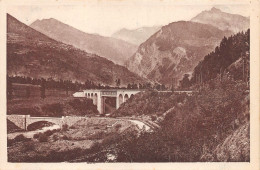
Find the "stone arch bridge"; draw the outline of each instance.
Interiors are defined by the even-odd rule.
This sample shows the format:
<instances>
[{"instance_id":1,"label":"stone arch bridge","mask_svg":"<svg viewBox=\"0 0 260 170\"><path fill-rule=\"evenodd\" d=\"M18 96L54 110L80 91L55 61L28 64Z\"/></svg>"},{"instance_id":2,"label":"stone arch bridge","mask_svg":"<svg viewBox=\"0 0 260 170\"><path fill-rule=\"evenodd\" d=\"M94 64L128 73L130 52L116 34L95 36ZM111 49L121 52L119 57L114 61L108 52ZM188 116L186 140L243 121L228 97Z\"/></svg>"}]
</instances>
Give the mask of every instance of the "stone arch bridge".
<instances>
[{"instance_id":1,"label":"stone arch bridge","mask_svg":"<svg viewBox=\"0 0 260 170\"><path fill-rule=\"evenodd\" d=\"M83 119L81 118L87 118L85 117L75 116L71 116L53 117L32 117L29 115L7 115L7 120L11 121L13 123L18 127L22 129L27 130L28 126L34 123L39 122L50 122L60 126L61 128L63 124L66 124L70 126L72 125L79 120Z\"/></svg>"}]
</instances>

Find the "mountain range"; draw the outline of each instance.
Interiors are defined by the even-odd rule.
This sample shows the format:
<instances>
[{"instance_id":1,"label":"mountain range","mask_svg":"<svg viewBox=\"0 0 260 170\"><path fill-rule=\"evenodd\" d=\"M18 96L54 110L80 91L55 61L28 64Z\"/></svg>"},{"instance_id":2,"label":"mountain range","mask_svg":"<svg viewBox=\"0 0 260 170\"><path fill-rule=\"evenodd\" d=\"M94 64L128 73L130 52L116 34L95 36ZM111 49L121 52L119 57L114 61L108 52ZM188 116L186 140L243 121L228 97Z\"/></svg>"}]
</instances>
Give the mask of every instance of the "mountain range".
<instances>
[{"instance_id":1,"label":"mountain range","mask_svg":"<svg viewBox=\"0 0 260 170\"><path fill-rule=\"evenodd\" d=\"M239 17L238 15L225 13L213 7L210 11L203 11L190 21L182 21L174 22L162 27L161 29L140 45L137 51L126 63L127 68L131 71L136 73L142 77L147 78L156 82L168 85L176 84L186 73L191 74L195 66L209 53L218 45L224 36L229 36L238 30L241 31L248 26L246 21L242 29L240 24L229 20L233 18L240 18L245 19L245 17ZM226 23L227 27L225 29L221 27L222 23ZM205 18L212 18L207 20L202 20ZM215 26L219 24L219 27Z\"/></svg>"},{"instance_id":2,"label":"mountain range","mask_svg":"<svg viewBox=\"0 0 260 170\"><path fill-rule=\"evenodd\" d=\"M144 42L152 35L156 32L159 31L162 26L156 26L152 27L143 27L136 29L131 30L129 29L125 29L125 28L118 31L113 34L112 33L112 37L123 40L125 41L139 46L140 44Z\"/></svg>"},{"instance_id":3,"label":"mountain range","mask_svg":"<svg viewBox=\"0 0 260 170\"><path fill-rule=\"evenodd\" d=\"M12 75L27 76L37 78L50 78L77 81L85 82L86 80L90 80L96 83L99 83L107 85L115 85L115 80L119 78L121 81L121 85L125 85L131 82L143 82L143 79L122 66L115 64L111 61L95 54L91 54L76 48L74 46L65 44L57 41L20 22L15 18L8 14L7 15L7 71L8 75Z\"/></svg>"},{"instance_id":4,"label":"mountain range","mask_svg":"<svg viewBox=\"0 0 260 170\"><path fill-rule=\"evenodd\" d=\"M106 37L95 34L86 33L52 18L48 19L37 20L29 26L40 32L55 40L62 42L66 44L72 45L75 47L90 53L96 54L102 57L104 57L112 61L117 64L123 65L123 64L128 58L134 54L138 46L122 40L110 37Z\"/></svg>"},{"instance_id":5,"label":"mountain range","mask_svg":"<svg viewBox=\"0 0 260 170\"><path fill-rule=\"evenodd\" d=\"M49 19L37 20L30 25L30 27L22 23L10 15L7 15L7 60L8 74L15 75L24 75L34 77L49 77L82 81L89 79L98 82L110 85L114 83L117 78L121 79L122 84L137 83L146 80L171 85L174 79L175 85L182 78L184 74L191 74L196 65L209 53L214 50L224 36L229 36L238 31L243 31L249 27L249 18L234 14L225 13L215 7L210 10L203 11L189 21L182 21L174 22L164 26L148 27L144 27L134 30L122 29L116 32L110 37L106 37L94 34L88 34L61 22L55 19Z\"/></svg>"}]
</instances>

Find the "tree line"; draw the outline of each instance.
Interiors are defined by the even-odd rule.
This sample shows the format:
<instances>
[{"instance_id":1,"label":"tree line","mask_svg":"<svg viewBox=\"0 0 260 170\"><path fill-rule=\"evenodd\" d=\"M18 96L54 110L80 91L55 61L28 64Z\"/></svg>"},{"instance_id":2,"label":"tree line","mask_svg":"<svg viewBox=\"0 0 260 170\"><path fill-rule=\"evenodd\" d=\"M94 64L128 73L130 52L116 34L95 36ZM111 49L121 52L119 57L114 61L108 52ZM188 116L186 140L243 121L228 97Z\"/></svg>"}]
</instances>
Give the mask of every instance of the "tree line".
<instances>
[{"instance_id":1,"label":"tree line","mask_svg":"<svg viewBox=\"0 0 260 170\"><path fill-rule=\"evenodd\" d=\"M53 89L64 90L68 95L68 91L79 91L85 89L137 89L151 89L164 90L168 89L164 86L166 85L156 83L153 85L150 83L141 83L137 84L133 82L134 83L130 83L125 87L119 86L121 85L121 81L120 79L116 79L115 84L115 86L104 85L99 83L98 84L92 81L88 80L87 79L84 83L76 81L74 82L70 80L55 80L52 78L35 78L23 76L11 76L7 75L7 94L8 98L12 98L13 92L13 83L21 84L25 84L36 85L40 86L41 96L43 98L45 98L45 90L48 89ZM26 96L29 97L30 95L30 87L26 87Z\"/></svg>"}]
</instances>

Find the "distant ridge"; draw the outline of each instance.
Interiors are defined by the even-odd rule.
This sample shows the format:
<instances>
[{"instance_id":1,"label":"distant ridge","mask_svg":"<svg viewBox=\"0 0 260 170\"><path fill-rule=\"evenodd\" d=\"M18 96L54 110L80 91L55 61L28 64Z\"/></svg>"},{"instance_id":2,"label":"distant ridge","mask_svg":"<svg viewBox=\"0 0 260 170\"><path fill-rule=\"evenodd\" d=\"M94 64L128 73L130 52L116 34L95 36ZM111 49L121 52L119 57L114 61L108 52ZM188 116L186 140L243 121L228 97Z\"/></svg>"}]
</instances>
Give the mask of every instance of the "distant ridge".
<instances>
[{"instance_id":1,"label":"distant ridge","mask_svg":"<svg viewBox=\"0 0 260 170\"><path fill-rule=\"evenodd\" d=\"M121 39L127 42L137 45L139 45L147 40L147 39L161 28L161 26L154 26L152 27L143 27L136 29L131 30L127 29L124 28L118 31L113 34L112 33L112 37L119 39Z\"/></svg>"},{"instance_id":2,"label":"distant ridge","mask_svg":"<svg viewBox=\"0 0 260 170\"><path fill-rule=\"evenodd\" d=\"M76 47L89 53L93 53L106 58L112 61L117 64L123 65L124 62L137 50L137 46L133 44L117 39L109 37L105 37L100 35L94 34L89 34L79 30L69 25L63 23L53 18L47 19L37 20L30 25L31 27L40 32L58 41L75 46Z\"/></svg>"}]
</instances>

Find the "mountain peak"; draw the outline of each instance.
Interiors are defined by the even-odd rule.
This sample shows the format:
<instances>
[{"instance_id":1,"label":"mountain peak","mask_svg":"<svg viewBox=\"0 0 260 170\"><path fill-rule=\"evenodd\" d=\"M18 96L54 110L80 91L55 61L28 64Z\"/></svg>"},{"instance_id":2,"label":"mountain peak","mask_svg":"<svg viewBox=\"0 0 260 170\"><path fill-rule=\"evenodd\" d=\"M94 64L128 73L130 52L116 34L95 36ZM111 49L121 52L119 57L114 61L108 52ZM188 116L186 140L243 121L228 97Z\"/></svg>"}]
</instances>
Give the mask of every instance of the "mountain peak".
<instances>
[{"instance_id":1,"label":"mountain peak","mask_svg":"<svg viewBox=\"0 0 260 170\"><path fill-rule=\"evenodd\" d=\"M60 21L54 18L50 18L48 19L44 19L42 20L51 21L60 22Z\"/></svg>"},{"instance_id":2,"label":"mountain peak","mask_svg":"<svg viewBox=\"0 0 260 170\"><path fill-rule=\"evenodd\" d=\"M207 10L200 13L198 15L191 19L191 21L205 24L209 24L214 26L222 30L226 31L230 31L234 33L236 33L240 31L246 31L249 27L250 23L249 18L247 18L243 16L237 14L233 14L221 11L221 10L215 7L213 7L209 10Z\"/></svg>"},{"instance_id":3,"label":"mountain peak","mask_svg":"<svg viewBox=\"0 0 260 170\"><path fill-rule=\"evenodd\" d=\"M212 7L210 11L213 12L223 12L221 10L215 7Z\"/></svg>"},{"instance_id":4,"label":"mountain peak","mask_svg":"<svg viewBox=\"0 0 260 170\"><path fill-rule=\"evenodd\" d=\"M61 22L54 18L49 18L47 19L38 19L31 23L31 25L43 23L47 23L51 22L54 23L58 23L59 21L59 23Z\"/></svg>"}]
</instances>

